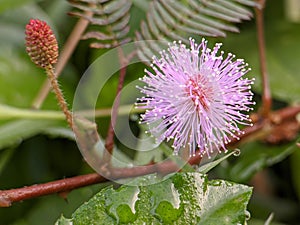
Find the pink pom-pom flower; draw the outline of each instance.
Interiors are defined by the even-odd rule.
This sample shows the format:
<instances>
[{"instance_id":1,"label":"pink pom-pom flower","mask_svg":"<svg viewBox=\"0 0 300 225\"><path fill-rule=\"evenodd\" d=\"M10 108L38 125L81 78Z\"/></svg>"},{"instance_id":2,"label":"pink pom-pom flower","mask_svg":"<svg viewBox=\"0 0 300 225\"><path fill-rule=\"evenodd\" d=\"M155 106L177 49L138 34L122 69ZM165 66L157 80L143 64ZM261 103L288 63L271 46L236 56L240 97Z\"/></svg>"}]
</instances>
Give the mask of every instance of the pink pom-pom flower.
<instances>
[{"instance_id":1,"label":"pink pom-pom flower","mask_svg":"<svg viewBox=\"0 0 300 225\"><path fill-rule=\"evenodd\" d=\"M216 151L227 151L225 146L232 138L237 138L242 132L237 124L248 125L252 125L249 116L244 113L252 110L251 105L256 104L252 100L253 94L250 90L254 79L242 78L249 70L242 59L235 59L235 55L229 54L224 58L224 51L218 54L221 44L216 44L212 50L207 47L207 41L203 39L199 45L192 39L190 39L190 48L180 42L175 42L169 45L168 50L160 52L160 58L154 57L152 66L153 72L145 70L146 75L140 80L146 85L142 87L138 87L145 96L138 99L137 108L143 108L147 110L141 117L141 122L149 125L149 131L156 139L159 143L165 140L172 141L172 146L176 155L182 149L188 147L191 155L195 155L197 148L201 155L207 154L209 158Z\"/></svg>"}]
</instances>

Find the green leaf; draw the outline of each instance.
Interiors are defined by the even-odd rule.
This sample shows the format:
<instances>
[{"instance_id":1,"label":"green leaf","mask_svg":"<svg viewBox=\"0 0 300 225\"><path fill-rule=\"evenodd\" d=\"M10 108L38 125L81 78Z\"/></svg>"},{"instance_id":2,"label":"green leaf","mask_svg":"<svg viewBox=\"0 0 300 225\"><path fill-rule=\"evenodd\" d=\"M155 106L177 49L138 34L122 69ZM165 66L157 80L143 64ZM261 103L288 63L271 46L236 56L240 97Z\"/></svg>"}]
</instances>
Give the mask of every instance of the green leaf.
<instances>
[{"instance_id":1,"label":"green leaf","mask_svg":"<svg viewBox=\"0 0 300 225\"><path fill-rule=\"evenodd\" d=\"M239 155L240 153L240 151L239 150L235 150L233 151L232 151L224 156L218 159L211 162L205 164L201 166L196 170L199 172L205 174L207 173L212 169L218 165L226 159L232 155Z\"/></svg>"},{"instance_id":2,"label":"green leaf","mask_svg":"<svg viewBox=\"0 0 300 225\"><path fill-rule=\"evenodd\" d=\"M215 180L209 181L206 176L199 173L177 173L165 180L151 185L133 186L122 186L116 190L111 187L103 189L86 203L76 210L72 216L73 225L81 225L92 224L96 225L107 224L199 224L211 225L218 224L244 224L247 218L246 207L252 193L252 189L247 186L221 180ZM153 181L153 179L157 180L156 176L145 176L144 180Z\"/></svg>"},{"instance_id":3,"label":"green leaf","mask_svg":"<svg viewBox=\"0 0 300 225\"><path fill-rule=\"evenodd\" d=\"M14 121L10 121L5 123L1 126L0 127L0 149L2 149L9 146L19 144L22 140L33 136L43 131L43 130L53 126L58 126L59 122L52 120L16 120Z\"/></svg>"},{"instance_id":4,"label":"green leaf","mask_svg":"<svg viewBox=\"0 0 300 225\"><path fill-rule=\"evenodd\" d=\"M72 225L73 224L71 220L69 219L67 219L62 216L61 215L61 219L60 217L59 220L54 224L57 225Z\"/></svg>"},{"instance_id":5,"label":"green leaf","mask_svg":"<svg viewBox=\"0 0 300 225\"><path fill-rule=\"evenodd\" d=\"M281 161L298 149L294 142L291 146L291 144L277 145L270 145L264 144L260 142L254 142L252 143L248 143L240 147L241 151L240 155L232 164L228 164L224 167L218 168L227 174L230 180L237 182L245 182L249 180L255 173L263 169L263 168L271 166Z\"/></svg>"},{"instance_id":6,"label":"green leaf","mask_svg":"<svg viewBox=\"0 0 300 225\"><path fill-rule=\"evenodd\" d=\"M146 13L148 10L150 2L149 0L139 1L141 0L134 0L132 1L135 6L142 10Z\"/></svg>"}]
</instances>

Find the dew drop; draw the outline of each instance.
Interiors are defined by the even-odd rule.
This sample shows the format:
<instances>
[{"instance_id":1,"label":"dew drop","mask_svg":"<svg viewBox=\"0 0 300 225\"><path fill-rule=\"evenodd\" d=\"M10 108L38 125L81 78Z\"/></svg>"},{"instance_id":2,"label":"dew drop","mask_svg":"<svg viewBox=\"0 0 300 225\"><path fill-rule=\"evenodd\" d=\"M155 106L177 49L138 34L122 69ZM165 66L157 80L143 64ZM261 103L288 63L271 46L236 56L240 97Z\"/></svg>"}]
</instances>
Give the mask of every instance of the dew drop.
<instances>
[{"instance_id":1,"label":"dew drop","mask_svg":"<svg viewBox=\"0 0 300 225\"><path fill-rule=\"evenodd\" d=\"M239 149L235 149L233 155L235 156L239 156L241 152Z\"/></svg>"},{"instance_id":2,"label":"dew drop","mask_svg":"<svg viewBox=\"0 0 300 225\"><path fill-rule=\"evenodd\" d=\"M246 220L248 220L252 217L251 216L250 212L246 210L245 212L245 216Z\"/></svg>"}]
</instances>

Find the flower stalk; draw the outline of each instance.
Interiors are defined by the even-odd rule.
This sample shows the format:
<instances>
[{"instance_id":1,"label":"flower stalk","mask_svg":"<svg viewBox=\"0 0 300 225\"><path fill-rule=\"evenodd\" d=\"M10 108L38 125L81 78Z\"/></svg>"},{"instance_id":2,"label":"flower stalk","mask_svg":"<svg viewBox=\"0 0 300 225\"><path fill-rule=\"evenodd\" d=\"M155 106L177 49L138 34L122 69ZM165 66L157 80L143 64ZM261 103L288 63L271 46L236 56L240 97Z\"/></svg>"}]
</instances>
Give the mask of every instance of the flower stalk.
<instances>
[{"instance_id":1,"label":"flower stalk","mask_svg":"<svg viewBox=\"0 0 300 225\"><path fill-rule=\"evenodd\" d=\"M73 117L71 112L69 111L67 103L59 86L57 78L54 71L54 69L51 65L46 68L45 68L48 78L49 79L53 90L55 94L59 105L66 118L67 121L71 129L73 129Z\"/></svg>"},{"instance_id":2,"label":"flower stalk","mask_svg":"<svg viewBox=\"0 0 300 225\"><path fill-rule=\"evenodd\" d=\"M36 19L31 19L29 23L26 26L25 35L26 33L26 50L32 61L39 67L44 68L50 81L54 92L58 101L60 107L65 115L67 121L70 127L73 129L73 119L72 114L69 110L66 102L57 80L57 76L55 74L53 64L57 63L58 55L58 44L55 36L50 26L46 22Z\"/></svg>"},{"instance_id":3,"label":"flower stalk","mask_svg":"<svg viewBox=\"0 0 300 225\"><path fill-rule=\"evenodd\" d=\"M259 52L260 69L262 80L262 100L261 115L266 118L270 116L272 105L272 99L269 81L269 77L267 69L266 60L266 49L265 45L264 24L264 14L265 0L258 0L258 4L262 6L259 8L255 8L256 18L257 36Z\"/></svg>"}]
</instances>

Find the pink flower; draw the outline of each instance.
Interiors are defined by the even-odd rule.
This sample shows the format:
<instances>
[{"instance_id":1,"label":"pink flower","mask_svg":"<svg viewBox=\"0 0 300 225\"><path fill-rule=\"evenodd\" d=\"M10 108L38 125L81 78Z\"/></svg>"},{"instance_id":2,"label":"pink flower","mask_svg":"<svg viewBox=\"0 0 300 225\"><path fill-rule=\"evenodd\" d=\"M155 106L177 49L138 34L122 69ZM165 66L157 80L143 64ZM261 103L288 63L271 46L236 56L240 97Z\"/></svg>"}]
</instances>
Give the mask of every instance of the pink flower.
<instances>
[{"instance_id":1,"label":"pink flower","mask_svg":"<svg viewBox=\"0 0 300 225\"><path fill-rule=\"evenodd\" d=\"M36 65L40 67L45 68L57 62L58 54L58 46L57 41L50 27L46 22L35 19L31 19L29 23L26 26L25 35L26 33L26 50L31 59Z\"/></svg>"},{"instance_id":2,"label":"pink flower","mask_svg":"<svg viewBox=\"0 0 300 225\"><path fill-rule=\"evenodd\" d=\"M235 56L230 54L223 60L224 52L218 54L221 44L216 44L212 50L207 47L207 41L203 40L198 46L193 39L190 39L190 48L187 48L182 42L170 44L167 51L162 51L159 59L154 57L152 67L155 72L145 71L146 75L141 80L147 85L143 87L138 87L145 96L138 99L137 108L146 108L146 112L142 116L141 122L149 124L149 131L156 139L159 143L165 140L172 141L172 146L176 155L180 149L187 147L189 148L190 155L194 155L198 148L201 155L206 153L209 157L215 150L222 151L226 151L225 144L229 143L231 137L237 138L242 132L237 124L248 125L252 125L249 116L243 113L252 110L250 106L256 104L252 100L253 95L250 90L253 83L253 79L242 78L250 70L241 58L234 60Z\"/></svg>"}]
</instances>

